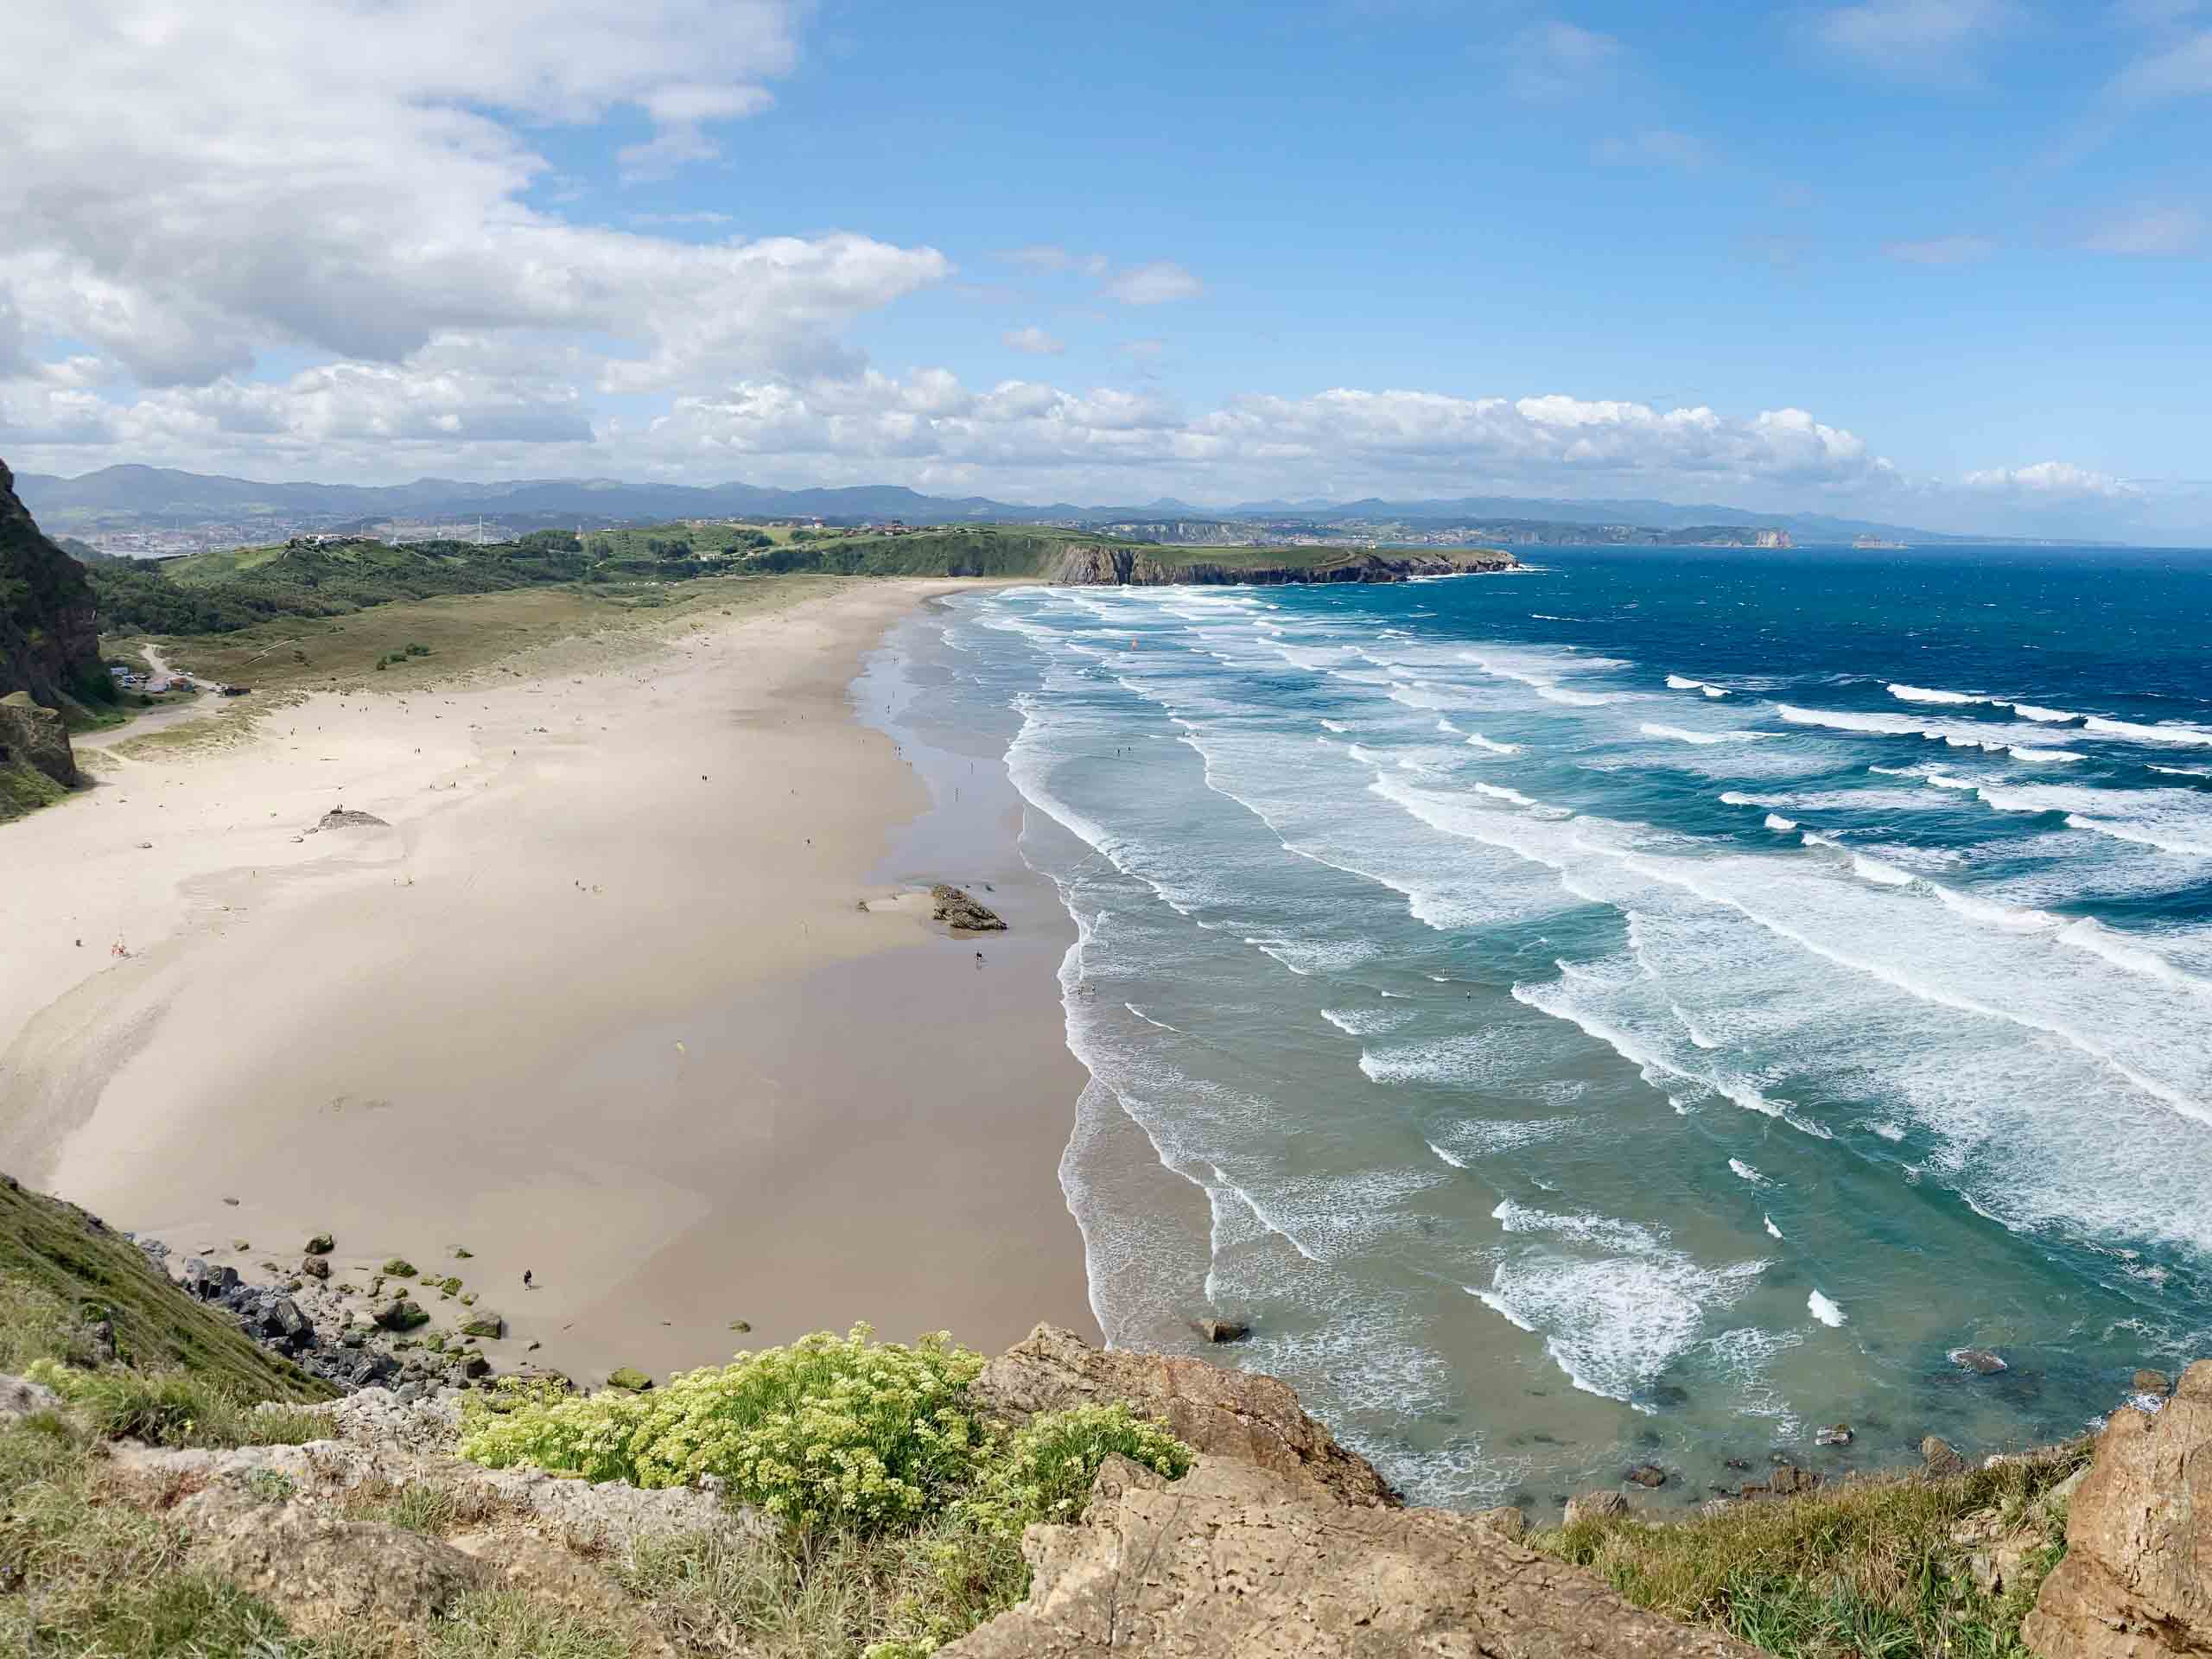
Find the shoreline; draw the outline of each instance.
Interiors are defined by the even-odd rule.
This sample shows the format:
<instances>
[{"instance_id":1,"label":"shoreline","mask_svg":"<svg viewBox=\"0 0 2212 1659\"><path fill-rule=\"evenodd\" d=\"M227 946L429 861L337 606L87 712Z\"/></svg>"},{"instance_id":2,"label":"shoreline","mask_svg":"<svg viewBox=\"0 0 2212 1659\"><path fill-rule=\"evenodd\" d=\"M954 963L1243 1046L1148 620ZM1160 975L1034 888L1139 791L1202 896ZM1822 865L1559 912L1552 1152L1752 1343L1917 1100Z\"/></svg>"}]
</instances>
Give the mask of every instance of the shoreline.
<instances>
[{"instance_id":1,"label":"shoreline","mask_svg":"<svg viewBox=\"0 0 2212 1659\"><path fill-rule=\"evenodd\" d=\"M696 613L634 652L577 641L530 665L396 696L319 695L265 714L251 739L218 752L140 760L103 777L92 799L0 830L17 881L3 919L28 947L0 979L0 1154L13 1173L181 1249L243 1266L333 1231L341 1274L397 1255L463 1278L511 1326L487 1351L504 1370L522 1357L592 1380L622 1364L658 1374L857 1319L900 1338L915 1309L977 1348L1003 1347L1042 1318L1093 1332L1081 1242L1055 1176L1083 1077L1066 1046L1056 976L1066 916L1001 826L953 868L894 868L887 863L934 810L919 775L854 707L862 662L927 597L973 583L874 580L727 621ZM861 902L920 880L982 874L1014 931L976 944ZM339 803L385 825L304 833Z\"/></svg>"}]
</instances>

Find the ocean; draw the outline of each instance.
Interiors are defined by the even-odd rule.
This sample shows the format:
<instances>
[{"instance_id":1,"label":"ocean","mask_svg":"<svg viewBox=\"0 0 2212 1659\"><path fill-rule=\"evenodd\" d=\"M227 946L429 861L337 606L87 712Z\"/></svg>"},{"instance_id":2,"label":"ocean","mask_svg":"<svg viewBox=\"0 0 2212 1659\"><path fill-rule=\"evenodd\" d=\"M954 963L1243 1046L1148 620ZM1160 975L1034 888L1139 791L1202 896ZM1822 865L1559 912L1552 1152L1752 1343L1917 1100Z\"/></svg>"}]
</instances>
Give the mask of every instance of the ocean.
<instances>
[{"instance_id":1,"label":"ocean","mask_svg":"<svg viewBox=\"0 0 2212 1659\"><path fill-rule=\"evenodd\" d=\"M1287 1378L1313 1412L1421 1502L1547 1506L1650 1460L1674 1476L1656 1501L1694 1503L1779 1457L1832 1471L1897 1465L1930 1432L1977 1453L2071 1434L2125 1395L2132 1372L2212 1352L2212 555L2158 551L1545 549L1520 574L1324 588L1007 589L955 597L899 631L868 671L882 723L915 748L1001 760L1021 799L1023 855L1057 885L1078 933L1061 970L1068 1043L1093 1079L1068 1115L1062 1183L1084 1239L1093 1311L1116 1344L1202 1352L1190 1321L1213 1312L1252 1325L1234 1362ZM1952 1356L1993 1350L2007 1369L1981 1376ZM1816 1448L1815 1430L1840 1422L1852 1444Z\"/></svg>"}]
</instances>

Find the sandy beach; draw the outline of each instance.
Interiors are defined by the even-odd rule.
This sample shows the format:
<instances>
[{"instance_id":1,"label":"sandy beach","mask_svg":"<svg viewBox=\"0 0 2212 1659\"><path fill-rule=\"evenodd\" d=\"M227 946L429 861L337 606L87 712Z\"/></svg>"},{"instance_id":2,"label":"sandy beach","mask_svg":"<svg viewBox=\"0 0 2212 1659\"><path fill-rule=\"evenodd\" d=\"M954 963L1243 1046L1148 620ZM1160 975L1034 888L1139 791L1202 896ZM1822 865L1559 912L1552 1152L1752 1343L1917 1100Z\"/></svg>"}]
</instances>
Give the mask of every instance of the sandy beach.
<instances>
[{"instance_id":1,"label":"sandy beach","mask_svg":"<svg viewBox=\"0 0 2212 1659\"><path fill-rule=\"evenodd\" d=\"M459 683L376 696L319 694L264 715L248 737L216 747L108 759L87 796L0 830L0 1167L127 1227L240 1264L293 1258L311 1232L334 1232L341 1276L397 1255L461 1275L511 1323L495 1360L533 1359L588 1381L622 1363L658 1373L859 1319L898 1338L942 1326L988 1350L1046 1319L1091 1331L1080 1240L1054 1176L1084 1074L1065 1049L1055 971L1071 935L1054 893L1021 863L1013 813L914 835L938 806L887 736L855 718L851 683L886 628L957 583L873 582L734 615L696 613L650 637L557 645ZM909 905L861 906L936 878L985 883L1012 931L976 940L950 937ZM957 844L959 869L896 868L899 849ZM338 805L386 823L307 833Z\"/></svg>"}]
</instances>

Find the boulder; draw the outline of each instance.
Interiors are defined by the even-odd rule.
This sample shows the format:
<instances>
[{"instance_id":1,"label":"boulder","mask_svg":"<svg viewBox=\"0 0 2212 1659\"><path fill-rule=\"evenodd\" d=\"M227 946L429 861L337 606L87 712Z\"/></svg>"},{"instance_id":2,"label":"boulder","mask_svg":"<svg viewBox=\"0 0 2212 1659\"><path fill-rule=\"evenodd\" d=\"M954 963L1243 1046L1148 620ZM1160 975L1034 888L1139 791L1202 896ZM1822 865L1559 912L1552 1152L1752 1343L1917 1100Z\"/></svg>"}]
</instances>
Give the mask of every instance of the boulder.
<instances>
[{"instance_id":1,"label":"boulder","mask_svg":"<svg viewBox=\"0 0 2212 1659\"><path fill-rule=\"evenodd\" d=\"M1141 1414L1163 1419L1179 1437L1200 1452L1247 1462L1314 1484L1346 1502L1395 1504L1397 1497L1370 1463L1338 1446L1327 1429L1301 1410L1294 1389L1274 1377L1219 1367L1195 1358L1096 1351L1072 1331L1040 1324L1023 1340L988 1363L969 1388L969 1398L987 1414L1018 1427L1033 1414L1087 1403L1123 1402Z\"/></svg>"},{"instance_id":2,"label":"boulder","mask_svg":"<svg viewBox=\"0 0 2212 1659\"><path fill-rule=\"evenodd\" d=\"M1635 1466L1625 1471L1624 1478L1645 1488L1655 1489L1665 1484L1668 1478L1666 1471L1656 1464L1645 1463Z\"/></svg>"},{"instance_id":3,"label":"boulder","mask_svg":"<svg viewBox=\"0 0 2212 1659\"><path fill-rule=\"evenodd\" d=\"M1202 1339L1211 1344L1225 1344L1244 1340L1249 1334L1249 1327L1243 1323L1207 1317L1195 1322L1194 1328Z\"/></svg>"},{"instance_id":4,"label":"boulder","mask_svg":"<svg viewBox=\"0 0 2212 1659\"><path fill-rule=\"evenodd\" d=\"M2115 1412L2097 1440L2092 1465L2068 1505L2067 1554L2044 1584L2021 1630L2028 1647L2045 1659L2153 1659L2212 1654L2212 1361L2198 1361L2183 1371L2171 1399L2156 1414L2129 1406Z\"/></svg>"},{"instance_id":5,"label":"boulder","mask_svg":"<svg viewBox=\"0 0 2212 1659\"><path fill-rule=\"evenodd\" d=\"M25 1417L59 1408L61 1402L54 1391L45 1386L13 1375L0 1375L0 1426L12 1425Z\"/></svg>"},{"instance_id":6,"label":"boulder","mask_svg":"<svg viewBox=\"0 0 2212 1659\"><path fill-rule=\"evenodd\" d=\"M1626 1515L1629 1507L1626 1498L1618 1491L1597 1490L1570 1498L1565 1506L1563 1520L1565 1525L1571 1527L1586 1521L1601 1520Z\"/></svg>"},{"instance_id":7,"label":"boulder","mask_svg":"<svg viewBox=\"0 0 2212 1659\"><path fill-rule=\"evenodd\" d=\"M346 1520L304 1503L260 1504L233 1487L213 1487L180 1505L181 1516L194 1535L188 1559L271 1605L308 1635L423 1624L449 1611L465 1594L487 1582L480 1564L448 1545L408 1529L381 1523Z\"/></svg>"},{"instance_id":8,"label":"boulder","mask_svg":"<svg viewBox=\"0 0 2212 1659\"><path fill-rule=\"evenodd\" d=\"M73 787L79 779L67 727L60 712L35 702L28 692L18 690L0 697L0 762L22 761L63 787Z\"/></svg>"},{"instance_id":9,"label":"boulder","mask_svg":"<svg viewBox=\"0 0 2212 1659\"><path fill-rule=\"evenodd\" d=\"M607 1387L631 1392L640 1392L651 1389L653 1386L653 1382L650 1376L635 1368L625 1366L614 1370L607 1378Z\"/></svg>"},{"instance_id":10,"label":"boulder","mask_svg":"<svg viewBox=\"0 0 2212 1659\"><path fill-rule=\"evenodd\" d=\"M2131 1380L2131 1393L2162 1398L2169 1393L2172 1385L2170 1378L2163 1371L2153 1369L2141 1369L2134 1372Z\"/></svg>"},{"instance_id":11,"label":"boulder","mask_svg":"<svg viewBox=\"0 0 2212 1659\"><path fill-rule=\"evenodd\" d=\"M374 1323L385 1330L398 1332L415 1329L428 1322L429 1315L416 1304L404 1298L397 1298L378 1308L374 1314Z\"/></svg>"},{"instance_id":12,"label":"boulder","mask_svg":"<svg viewBox=\"0 0 2212 1659\"><path fill-rule=\"evenodd\" d=\"M1005 931L1007 925L1000 917L959 888L939 883L931 888L932 919L945 924L957 931L976 932Z\"/></svg>"},{"instance_id":13,"label":"boulder","mask_svg":"<svg viewBox=\"0 0 2212 1659\"><path fill-rule=\"evenodd\" d=\"M1517 1541L1526 1535L1528 1526L1526 1516L1516 1507L1507 1505L1477 1512L1473 1516L1475 1522L1484 1526L1505 1537Z\"/></svg>"},{"instance_id":14,"label":"boulder","mask_svg":"<svg viewBox=\"0 0 2212 1659\"><path fill-rule=\"evenodd\" d=\"M1923 1438L1920 1448L1923 1462L1923 1472L1929 1477L1937 1478L1948 1478L1965 1473L1967 1466L1964 1459L1957 1451L1940 1437L1932 1434Z\"/></svg>"},{"instance_id":15,"label":"boulder","mask_svg":"<svg viewBox=\"0 0 2212 1659\"><path fill-rule=\"evenodd\" d=\"M319 822L317 828L322 830L361 827L388 827L386 821L369 813L339 807L327 811Z\"/></svg>"},{"instance_id":16,"label":"boulder","mask_svg":"<svg viewBox=\"0 0 2212 1659\"><path fill-rule=\"evenodd\" d=\"M320 1280L327 1280L331 1276L332 1268L327 1258L321 1255L311 1255L303 1258L300 1268L301 1274Z\"/></svg>"},{"instance_id":17,"label":"boulder","mask_svg":"<svg viewBox=\"0 0 2212 1659\"><path fill-rule=\"evenodd\" d=\"M940 1650L941 1659L1098 1659L1113 1655L1175 1655L1194 1659L1381 1659L1423 1654L1442 1659L1752 1659L1755 1650L1725 1637L1682 1626L1634 1607L1593 1573L1536 1554L1470 1515L1338 1502L1309 1478L1230 1458L1203 1457L1185 1478L1171 1484L1118 1459L1102 1470L1082 1526L1033 1525L1022 1539L1033 1583L1024 1603Z\"/></svg>"},{"instance_id":18,"label":"boulder","mask_svg":"<svg viewBox=\"0 0 2212 1659\"><path fill-rule=\"evenodd\" d=\"M505 1322L502 1314L490 1308L475 1308L459 1327L460 1334L484 1338L498 1338L505 1334Z\"/></svg>"},{"instance_id":19,"label":"boulder","mask_svg":"<svg viewBox=\"0 0 2212 1659\"><path fill-rule=\"evenodd\" d=\"M327 1233L319 1233L309 1238L304 1248L304 1254L309 1255L327 1255L334 1249L334 1241L332 1236Z\"/></svg>"},{"instance_id":20,"label":"boulder","mask_svg":"<svg viewBox=\"0 0 2212 1659\"><path fill-rule=\"evenodd\" d=\"M1951 1351L1948 1357L1961 1368L1982 1375L1992 1375L2008 1370L2007 1363L2001 1357L1990 1351L1976 1348L1963 1348Z\"/></svg>"},{"instance_id":21,"label":"boulder","mask_svg":"<svg viewBox=\"0 0 2212 1659\"><path fill-rule=\"evenodd\" d=\"M1848 1446L1855 1438L1850 1425L1840 1423L1819 1428L1815 1436L1816 1446L1826 1447Z\"/></svg>"}]
</instances>

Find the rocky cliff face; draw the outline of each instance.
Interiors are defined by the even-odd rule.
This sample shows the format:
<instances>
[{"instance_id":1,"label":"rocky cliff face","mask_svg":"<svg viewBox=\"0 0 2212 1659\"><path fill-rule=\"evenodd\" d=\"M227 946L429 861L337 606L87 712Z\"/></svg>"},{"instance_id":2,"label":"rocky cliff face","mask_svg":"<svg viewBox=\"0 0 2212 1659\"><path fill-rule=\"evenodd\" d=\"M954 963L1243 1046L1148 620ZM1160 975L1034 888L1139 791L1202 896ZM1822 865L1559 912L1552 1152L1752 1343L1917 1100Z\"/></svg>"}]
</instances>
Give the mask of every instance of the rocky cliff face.
<instances>
[{"instance_id":1,"label":"rocky cliff face","mask_svg":"<svg viewBox=\"0 0 2212 1659\"><path fill-rule=\"evenodd\" d=\"M1359 550L1331 556L1308 565L1243 566L1178 556L1172 551L1100 544L1069 546L1046 579L1057 585L1276 585L1331 582L1396 582L1415 576L1494 572L1514 569L1516 562L1510 554L1493 550L1447 550L1433 552Z\"/></svg>"},{"instance_id":2,"label":"rocky cliff face","mask_svg":"<svg viewBox=\"0 0 2212 1659\"><path fill-rule=\"evenodd\" d=\"M0 461L0 766L29 766L58 785L72 785L77 776L67 733L52 710L70 698L111 696L100 658L92 594L82 567L41 532L14 493L12 473Z\"/></svg>"},{"instance_id":3,"label":"rocky cliff face","mask_svg":"<svg viewBox=\"0 0 2212 1659\"><path fill-rule=\"evenodd\" d=\"M26 690L35 702L53 708L67 696L97 696L106 692L105 672L100 659L92 592L82 567L41 532L14 493L12 473L0 461L0 695Z\"/></svg>"},{"instance_id":4,"label":"rocky cliff face","mask_svg":"<svg viewBox=\"0 0 2212 1659\"><path fill-rule=\"evenodd\" d=\"M2114 1413L2098 1440L2093 1465L2069 1503L2066 1556L2043 1585L2034 1610L2022 1625L2023 1639L2043 1659L2156 1659L2212 1655L2212 1361L2200 1361L2185 1370L2171 1399L2149 1395Z\"/></svg>"}]
</instances>

